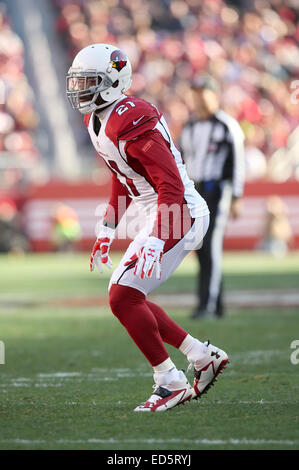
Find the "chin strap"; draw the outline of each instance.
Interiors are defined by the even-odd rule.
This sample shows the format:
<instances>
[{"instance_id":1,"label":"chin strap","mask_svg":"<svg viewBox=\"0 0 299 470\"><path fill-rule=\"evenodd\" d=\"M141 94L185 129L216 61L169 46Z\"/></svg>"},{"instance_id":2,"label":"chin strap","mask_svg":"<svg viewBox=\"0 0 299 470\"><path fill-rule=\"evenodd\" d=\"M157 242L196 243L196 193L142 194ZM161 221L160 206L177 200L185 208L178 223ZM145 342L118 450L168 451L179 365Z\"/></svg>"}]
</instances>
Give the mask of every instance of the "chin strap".
<instances>
[{"instance_id":1,"label":"chin strap","mask_svg":"<svg viewBox=\"0 0 299 470\"><path fill-rule=\"evenodd\" d=\"M109 103L107 102L104 104L96 107L95 112L95 114L99 115L99 114L105 110L117 101L117 100L112 101L114 102Z\"/></svg>"}]
</instances>

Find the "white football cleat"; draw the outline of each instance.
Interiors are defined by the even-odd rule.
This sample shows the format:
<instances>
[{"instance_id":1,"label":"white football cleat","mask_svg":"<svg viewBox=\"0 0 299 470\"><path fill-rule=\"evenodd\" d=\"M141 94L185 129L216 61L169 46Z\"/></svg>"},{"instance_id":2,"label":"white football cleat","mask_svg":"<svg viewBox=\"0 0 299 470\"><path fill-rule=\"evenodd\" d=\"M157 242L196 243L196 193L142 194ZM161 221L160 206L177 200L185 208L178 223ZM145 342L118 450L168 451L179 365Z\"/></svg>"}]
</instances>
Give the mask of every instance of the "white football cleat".
<instances>
[{"instance_id":1,"label":"white football cleat","mask_svg":"<svg viewBox=\"0 0 299 470\"><path fill-rule=\"evenodd\" d=\"M193 394L192 397L194 400L200 398L203 394L207 392L217 379L218 374L222 372L226 367L229 362L227 354L222 350L212 345L208 341L204 343L207 348L206 352L206 356L199 361L190 364L189 368L193 366L194 372Z\"/></svg>"},{"instance_id":2,"label":"white football cleat","mask_svg":"<svg viewBox=\"0 0 299 470\"><path fill-rule=\"evenodd\" d=\"M170 409L176 406L184 403L192 398L192 388L187 379L183 371L179 371L179 380L171 382L170 384L161 386L162 385L154 384L154 392L146 402L140 405L133 410L137 412L161 411L165 411Z\"/></svg>"}]
</instances>

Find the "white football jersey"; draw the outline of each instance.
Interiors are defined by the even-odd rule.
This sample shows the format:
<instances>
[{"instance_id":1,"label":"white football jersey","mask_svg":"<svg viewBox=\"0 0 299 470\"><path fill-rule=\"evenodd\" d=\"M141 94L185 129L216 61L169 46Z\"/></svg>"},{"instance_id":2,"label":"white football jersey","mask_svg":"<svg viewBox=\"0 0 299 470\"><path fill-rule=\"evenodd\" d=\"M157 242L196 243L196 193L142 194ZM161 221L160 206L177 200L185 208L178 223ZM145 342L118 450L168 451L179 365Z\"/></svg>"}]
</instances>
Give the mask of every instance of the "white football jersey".
<instances>
[{"instance_id":1,"label":"white football jersey","mask_svg":"<svg viewBox=\"0 0 299 470\"><path fill-rule=\"evenodd\" d=\"M157 130L166 142L177 166L180 177L185 189L184 198L192 218L201 217L210 213L205 201L195 189L193 181L189 179L181 154L172 141L166 121L158 110L156 106L136 97L123 95L115 104L97 115L100 121L101 126L96 126L95 113L85 115L84 120L96 152L104 159L107 165L116 175L119 180L127 189L130 196L136 204L150 210L157 205L158 194L141 165L133 165L126 151L126 145L131 141L151 130ZM159 165L159 159L156 164Z\"/></svg>"}]
</instances>

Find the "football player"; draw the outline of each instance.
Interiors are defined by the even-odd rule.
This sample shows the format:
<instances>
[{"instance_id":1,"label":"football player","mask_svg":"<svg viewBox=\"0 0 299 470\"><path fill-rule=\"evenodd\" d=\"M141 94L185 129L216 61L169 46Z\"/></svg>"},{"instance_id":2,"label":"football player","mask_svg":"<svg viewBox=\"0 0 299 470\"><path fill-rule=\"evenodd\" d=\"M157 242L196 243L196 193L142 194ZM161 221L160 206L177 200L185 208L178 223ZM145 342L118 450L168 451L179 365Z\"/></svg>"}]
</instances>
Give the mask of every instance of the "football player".
<instances>
[{"instance_id":1,"label":"football player","mask_svg":"<svg viewBox=\"0 0 299 470\"><path fill-rule=\"evenodd\" d=\"M193 398L197 398L208 390L227 363L229 358L225 352L207 342L202 342L193 337L170 318L161 307L148 300L147 295L167 280L189 252L200 244L208 228L209 222L209 211L205 202L195 189L194 184L188 177L180 153L173 142L165 119L152 103L124 93L131 87L132 71L130 61L123 51L110 44L93 44L81 50L76 56L67 74L67 97L72 107L82 113L93 145L111 171L112 177L112 190L102 226L92 251L90 261L90 271L94 270L95 264L102 272L102 265L112 268L109 251L119 221L132 201L146 214L146 223L129 246L118 266L113 272L109 285L109 301L112 312L127 330L129 334L154 369L154 391L144 403L136 407L134 411L164 411ZM194 372L194 382L192 388L183 371L179 371L170 358L164 343L170 344L185 354Z\"/></svg>"}]
</instances>

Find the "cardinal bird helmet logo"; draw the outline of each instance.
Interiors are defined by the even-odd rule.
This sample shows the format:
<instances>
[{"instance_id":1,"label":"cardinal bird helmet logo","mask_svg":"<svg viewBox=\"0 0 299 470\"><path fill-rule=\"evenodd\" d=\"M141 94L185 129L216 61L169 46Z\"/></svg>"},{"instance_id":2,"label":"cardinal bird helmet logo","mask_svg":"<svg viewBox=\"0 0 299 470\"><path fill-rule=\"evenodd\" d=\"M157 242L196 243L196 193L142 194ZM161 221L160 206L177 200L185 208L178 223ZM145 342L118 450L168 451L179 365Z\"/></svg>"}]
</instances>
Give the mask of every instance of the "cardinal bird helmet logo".
<instances>
[{"instance_id":1,"label":"cardinal bird helmet logo","mask_svg":"<svg viewBox=\"0 0 299 470\"><path fill-rule=\"evenodd\" d=\"M122 70L122 69L127 63L127 58L123 52L119 50L116 50L112 52L110 58L110 62L113 68L114 68L118 71Z\"/></svg>"}]
</instances>

